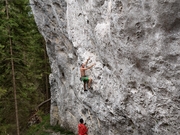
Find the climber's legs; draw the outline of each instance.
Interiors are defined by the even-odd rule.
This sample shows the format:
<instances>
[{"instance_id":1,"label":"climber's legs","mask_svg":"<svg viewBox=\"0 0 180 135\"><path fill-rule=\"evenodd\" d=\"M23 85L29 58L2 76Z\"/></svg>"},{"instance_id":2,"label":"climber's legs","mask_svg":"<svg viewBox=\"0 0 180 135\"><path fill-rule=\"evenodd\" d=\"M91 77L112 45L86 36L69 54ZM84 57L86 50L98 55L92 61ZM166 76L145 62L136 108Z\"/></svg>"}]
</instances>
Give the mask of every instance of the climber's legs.
<instances>
[{"instance_id":1,"label":"climber's legs","mask_svg":"<svg viewBox=\"0 0 180 135\"><path fill-rule=\"evenodd\" d=\"M89 78L88 85L88 89L90 89L91 88L92 80L93 79Z\"/></svg>"},{"instance_id":2,"label":"climber's legs","mask_svg":"<svg viewBox=\"0 0 180 135\"><path fill-rule=\"evenodd\" d=\"M84 91L88 91L86 89L86 82L84 82Z\"/></svg>"},{"instance_id":3,"label":"climber's legs","mask_svg":"<svg viewBox=\"0 0 180 135\"><path fill-rule=\"evenodd\" d=\"M81 77L82 81L83 79L84 85L84 91L87 91L86 86L86 82L88 86L87 85L88 89L92 89L91 85L92 83L92 79L88 77Z\"/></svg>"}]
</instances>

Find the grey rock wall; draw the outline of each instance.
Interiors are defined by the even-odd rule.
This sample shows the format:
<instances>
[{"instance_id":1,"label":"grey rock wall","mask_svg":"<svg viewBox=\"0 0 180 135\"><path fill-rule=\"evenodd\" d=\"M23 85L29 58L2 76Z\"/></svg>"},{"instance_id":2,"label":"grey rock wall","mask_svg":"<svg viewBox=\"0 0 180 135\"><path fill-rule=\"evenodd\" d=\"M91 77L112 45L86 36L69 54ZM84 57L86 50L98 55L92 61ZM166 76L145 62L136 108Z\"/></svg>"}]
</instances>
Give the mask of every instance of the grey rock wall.
<instances>
[{"instance_id":1,"label":"grey rock wall","mask_svg":"<svg viewBox=\"0 0 180 135\"><path fill-rule=\"evenodd\" d=\"M45 39L52 72L50 76L51 94L52 99L51 104L51 125L59 124L77 133L77 125L80 118L84 118L89 128L89 135L180 135L180 51L180 0L96 0L30 0L31 5L39 31L41 32ZM84 62L90 55L91 59L90 64L96 62L95 66L86 74L93 78L93 89L86 92L83 91L83 83L79 80L80 74L79 69L80 63Z\"/></svg>"}]
</instances>

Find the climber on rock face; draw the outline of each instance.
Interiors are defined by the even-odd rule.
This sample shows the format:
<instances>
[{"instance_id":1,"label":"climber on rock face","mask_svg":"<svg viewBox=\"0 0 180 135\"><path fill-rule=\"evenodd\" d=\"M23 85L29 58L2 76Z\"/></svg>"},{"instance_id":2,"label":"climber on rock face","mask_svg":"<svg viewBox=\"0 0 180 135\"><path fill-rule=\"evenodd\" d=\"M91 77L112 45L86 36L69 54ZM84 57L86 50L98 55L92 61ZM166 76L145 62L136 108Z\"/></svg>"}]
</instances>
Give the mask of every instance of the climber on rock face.
<instances>
[{"instance_id":1,"label":"climber on rock face","mask_svg":"<svg viewBox=\"0 0 180 135\"><path fill-rule=\"evenodd\" d=\"M90 59L89 57L86 62L81 64L80 71L81 75L81 79L80 77L81 81L85 82L84 83L84 91L88 91L86 89L86 83L88 83L88 89L92 88L91 87L92 81L93 80L85 75L85 71L91 68L95 65L95 63L92 65L88 67L85 67Z\"/></svg>"}]
</instances>

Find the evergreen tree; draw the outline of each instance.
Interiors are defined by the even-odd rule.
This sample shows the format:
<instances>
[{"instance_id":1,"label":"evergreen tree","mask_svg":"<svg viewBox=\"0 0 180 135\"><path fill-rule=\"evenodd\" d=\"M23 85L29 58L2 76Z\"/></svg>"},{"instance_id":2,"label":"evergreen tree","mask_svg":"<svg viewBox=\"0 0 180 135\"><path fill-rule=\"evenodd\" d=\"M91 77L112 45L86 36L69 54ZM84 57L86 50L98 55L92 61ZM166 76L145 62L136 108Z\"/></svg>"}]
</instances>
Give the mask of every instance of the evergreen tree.
<instances>
[{"instance_id":1,"label":"evergreen tree","mask_svg":"<svg viewBox=\"0 0 180 135\"><path fill-rule=\"evenodd\" d=\"M15 117L16 111L19 118L19 127L21 131L27 123L30 113L38 104L49 97L46 97L47 89L48 84L47 77L49 71L48 62L45 54L44 41L42 37L39 33L37 28L29 5L28 0L7 0L8 4L7 5L6 0L3 0L0 4L0 24L1 22L0 31L0 83L1 81L0 88L0 134L4 134L8 133L13 135L18 134L18 128L17 120ZM14 96L13 92L14 90L13 83L16 90L16 98L14 101ZM17 100L17 107L14 105ZM12 66L14 69L14 74L12 71ZM48 68L44 69L45 65ZM7 9L8 11L8 17L7 17Z\"/></svg>"}]
</instances>

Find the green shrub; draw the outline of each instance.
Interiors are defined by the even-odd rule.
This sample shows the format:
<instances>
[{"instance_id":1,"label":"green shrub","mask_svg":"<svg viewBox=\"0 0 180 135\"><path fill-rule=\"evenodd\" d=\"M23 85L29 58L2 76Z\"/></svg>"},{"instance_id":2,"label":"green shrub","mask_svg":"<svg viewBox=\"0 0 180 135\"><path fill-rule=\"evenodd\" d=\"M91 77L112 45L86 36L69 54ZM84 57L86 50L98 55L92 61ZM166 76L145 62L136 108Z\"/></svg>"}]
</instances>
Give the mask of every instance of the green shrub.
<instances>
[{"instance_id":1,"label":"green shrub","mask_svg":"<svg viewBox=\"0 0 180 135\"><path fill-rule=\"evenodd\" d=\"M25 135L51 135L49 134L55 132L55 133L59 132L64 135L75 135L73 132L69 131L68 130L63 128L58 125L53 126L51 125L50 124L50 116L48 115L44 115L46 116L42 116L42 122L38 124L33 125L30 127L29 128L26 132Z\"/></svg>"}]
</instances>

